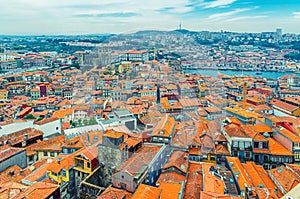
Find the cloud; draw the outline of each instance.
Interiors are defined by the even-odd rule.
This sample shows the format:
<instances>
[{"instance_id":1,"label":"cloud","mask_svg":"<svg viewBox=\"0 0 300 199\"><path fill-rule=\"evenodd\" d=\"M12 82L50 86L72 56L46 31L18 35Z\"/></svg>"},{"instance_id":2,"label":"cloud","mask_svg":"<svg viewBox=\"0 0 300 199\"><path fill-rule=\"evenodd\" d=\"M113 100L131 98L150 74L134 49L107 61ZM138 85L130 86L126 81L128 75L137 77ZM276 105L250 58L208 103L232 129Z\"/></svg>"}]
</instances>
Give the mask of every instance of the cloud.
<instances>
[{"instance_id":1,"label":"cloud","mask_svg":"<svg viewBox=\"0 0 300 199\"><path fill-rule=\"evenodd\" d=\"M239 13L251 10L251 8L240 8L236 9L232 11L225 12L214 14L211 15L207 17L207 20L211 21L215 21L225 19Z\"/></svg>"},{"instance_id":2,"label":"cloud","mask_svg":"<svg viewBox=\"0 0 300 199\"><path fill-rule=\"evenodd\" d=\"M114 13L105 13L89 14L77 14L73 15L73 16L81 18L98 18L111 17L122 18L138 16L139 14L132 12L116 12Z\"/></svg>"},{"instance_id":3,"label":"cloud","mask_svg":"<svg viewBox=\"0 0 300 199\"><path fill-rule=\"evenodd\" d=\"M72 0L10 0L0 5L0 28L1 26L0 34L14 34L18 33L39 34L51 34L96 33L108 32L117 33L151 28L156 29L171 30L176 28L180 21L186 29L201 30L205 29L210 30L230 29L230 25L241 30L247 29L248 30L259 28L255 25L257 22L266 25L262 28L273 27L276 23L286 29L298 30L294 32L300 32L298 24L300 17L300 11L290 12L290 7L287 9L279 3L277 6L272 7L267 5L262 1L244 0L242 1L234 0L150 0ZM255 17L251 21L250 17L255 16L262 18L265 16L275 16L266 20L255 20ZM260 6L259 13L252 11L255 7L247 8L252 5L256 5ZM283 17L282 24L278 24L277 18L279 12ZM247 20L250 24L254 24L251 27L237 21ZM244 5L248 2L251 1L251 5ZM285 4L293 0L286 0ZM228 23L222 23L227 20ZM237 23L229 23L231 21Z\"/></svg>"},{"instance_id":4,"label":"cloud","mask_svg":"<svg viewBox=\"0 0 300 199\"><path fill-rule=\"evenodd\" d=\"M265 18L269 17L265 15L260 15L258 16L246 16L236 17L224 20L224 22L231 22L244 20L255 19Z\"/></svg>"},{"instance_id":5,"label":"cloud","mask_svg":"<svg viewBox=\"0 0 300 199\"><path fill-rule=\"evenodd\" d=\"M293 17L297 19L300 19L300 12L293 12Z\"/></svg>"},{"instance_id":6,"label":"cloud","mask_svg":"<svg viewBox=\"0 0 300 199\"><path fill-rule=\"evenodd\" d=\"M217 0L213 1L204 3L204 7L207 8L211 8L222 7L230 5L234 3L235 2L237 1L235 0Z\"/></svg>"}]
</instances>

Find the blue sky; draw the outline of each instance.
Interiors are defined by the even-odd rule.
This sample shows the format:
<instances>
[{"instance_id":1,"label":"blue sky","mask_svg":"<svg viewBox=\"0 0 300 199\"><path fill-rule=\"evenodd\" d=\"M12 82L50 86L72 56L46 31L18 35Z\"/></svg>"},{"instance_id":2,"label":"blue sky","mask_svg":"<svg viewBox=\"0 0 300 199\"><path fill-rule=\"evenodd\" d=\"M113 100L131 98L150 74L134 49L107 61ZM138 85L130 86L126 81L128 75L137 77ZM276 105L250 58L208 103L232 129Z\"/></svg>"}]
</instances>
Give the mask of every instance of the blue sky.
<instances>
[{"instance_id":1,"label":"blue sky","mask_svg":"<svg viewBox=\"0 0 300 199\"><path fill-rule=\"evenodd\" d=\"M300 33L300 0L150 0L42 0L1 0L0 15L0 34L75 34L98 33L128 33L147 29L170 30L177 28L180 22L183 28L194 30L202 30L217 31L224 30L228 31L249 32L275 31L276 28L282 28L283 32Z\"/></svg>"}]
</instances>

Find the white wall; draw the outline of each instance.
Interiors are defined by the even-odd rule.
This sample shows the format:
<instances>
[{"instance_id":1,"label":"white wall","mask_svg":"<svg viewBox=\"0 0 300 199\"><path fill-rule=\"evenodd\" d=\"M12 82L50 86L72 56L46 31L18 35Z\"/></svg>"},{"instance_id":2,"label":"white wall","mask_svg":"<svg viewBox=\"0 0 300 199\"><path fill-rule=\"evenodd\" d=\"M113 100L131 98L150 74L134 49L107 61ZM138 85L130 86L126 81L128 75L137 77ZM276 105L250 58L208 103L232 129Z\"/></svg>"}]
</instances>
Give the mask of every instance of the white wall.
<instances>
[{"instance_id":1,"label":"white wall","mask_svg":"<svg viewBox=\"0 0 300 199\"><path fill-rule=\"evenodd\" d=\"M25 122L18 122L10 124L3 126L1 126L0 131L0 136L5 135L28 128L34 128L39 130L43 132L44 134L43 136L44 138L52 135L57 133L61 134L61 128L62 126L60 121L59 119L42 125L39 125L33 124L33 120L28 120Z\"/></svg>"},{"instance_id":2,"label":"white wall","mask_svg":"<svg viewBox=\"0 0 300 199\"><path fill-rule=\"evenodd\" d=\"M42 125L33 125L33 128L37 129L43 132L44 133L43 137L47 137L55 134L61 134L62 129L61 128L62 126L60 121L59 119Z\"/></svg>"},{"instance_id":3,"label":"white wall","mask_svg":"<svg viewBox=\"0 0 300 199\"><path fill-rule=\"evenodd\" d=\"M3 126L1 126L0 131L0 136L5 135L7 135L14 132L22 130L26 128L29 128L33 126L33 120L29 120L25 122L18 122L10 124Z\"/></svg>"}]
</instances>

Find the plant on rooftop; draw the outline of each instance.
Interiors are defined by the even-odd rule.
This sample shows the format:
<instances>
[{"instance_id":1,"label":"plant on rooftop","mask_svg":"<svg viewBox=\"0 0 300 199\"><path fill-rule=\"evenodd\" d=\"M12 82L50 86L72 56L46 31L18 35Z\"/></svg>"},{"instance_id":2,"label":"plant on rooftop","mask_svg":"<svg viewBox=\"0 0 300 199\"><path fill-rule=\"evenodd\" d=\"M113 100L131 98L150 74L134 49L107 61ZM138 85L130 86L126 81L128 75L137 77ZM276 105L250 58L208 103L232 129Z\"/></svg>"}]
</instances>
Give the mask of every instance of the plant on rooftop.
<instances>
[{"instance_id":1,"label":"plant on rooftop","mask_svg":"<svg viewBox=\"0 0 300 199\"><path fill-rule=\"evenodd\" d=\"M44 119L42 117L38 117L36 121L40 121Z\"/></svg>"},{"instance_id":2,"label":"plant on rooftop","mask_svg":"<svg viewBox=\"0 0 300 199\"><path fill-rule=\"evenodd\" d=\"M32 114L28 114L23 118L26 119L36 119Z\"/></svg>"}]
</instances>

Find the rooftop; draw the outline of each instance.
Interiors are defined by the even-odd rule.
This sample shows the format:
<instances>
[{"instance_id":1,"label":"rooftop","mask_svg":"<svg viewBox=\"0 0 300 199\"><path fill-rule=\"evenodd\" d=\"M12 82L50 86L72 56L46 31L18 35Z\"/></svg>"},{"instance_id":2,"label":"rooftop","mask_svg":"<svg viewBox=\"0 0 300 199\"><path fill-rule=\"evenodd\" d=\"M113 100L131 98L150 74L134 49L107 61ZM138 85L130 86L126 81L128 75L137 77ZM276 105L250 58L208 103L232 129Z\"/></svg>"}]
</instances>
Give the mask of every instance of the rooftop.
<instances>
[{"instance_id":1,"label":"rooftop","mask_svg":"<svg viewBox=\"0 0 300 199\"><path fill-rule=\"evenodd\" d=\"M8 159L13 156L18 154L26 150L22 148L16 148L10 147L8 148L7 148L3 150L0 151L0 162L2 162Z\"/></svg>"},{"instance_id":2,"label":"rooftop","mask_svg":"<svg viewBox=\"0 0 300 199\"><path fill-rule=\"evenodd\" d=\"M279 166L281 167L278 167L269 171L272 176L278 181L285 191L288 192L291 190L300 183L300 177L293 172L293 171L289 169L284 166Z\"/></svg>"},{"instance_id":3,"label":"rooftop","mask_svg":"<svg viewBox=\"0 0 300 199\"><path fill-rule=\"evenodd\" d=\"M120 166L117 170L117 171L124 170L126 171L133 176L134 176L138 175L141 171L143 167L148 166L148 165L156 155L159 151L161 148L161 146L144 146L140 148L140 149L124 162Z\"/></svg>"},{"instance_id":4,"label":"rooftop","mask_svg":"<svg viewBox=\"0 0 300 199\"><path fill-rule=\"evenodd\" d=\"M161 194L162 190L159 188L154 187L143 184L141 184L137 189L134 194L133 193L132 199L157 199L161 198Z\"/></svg>"}]
</instances>

